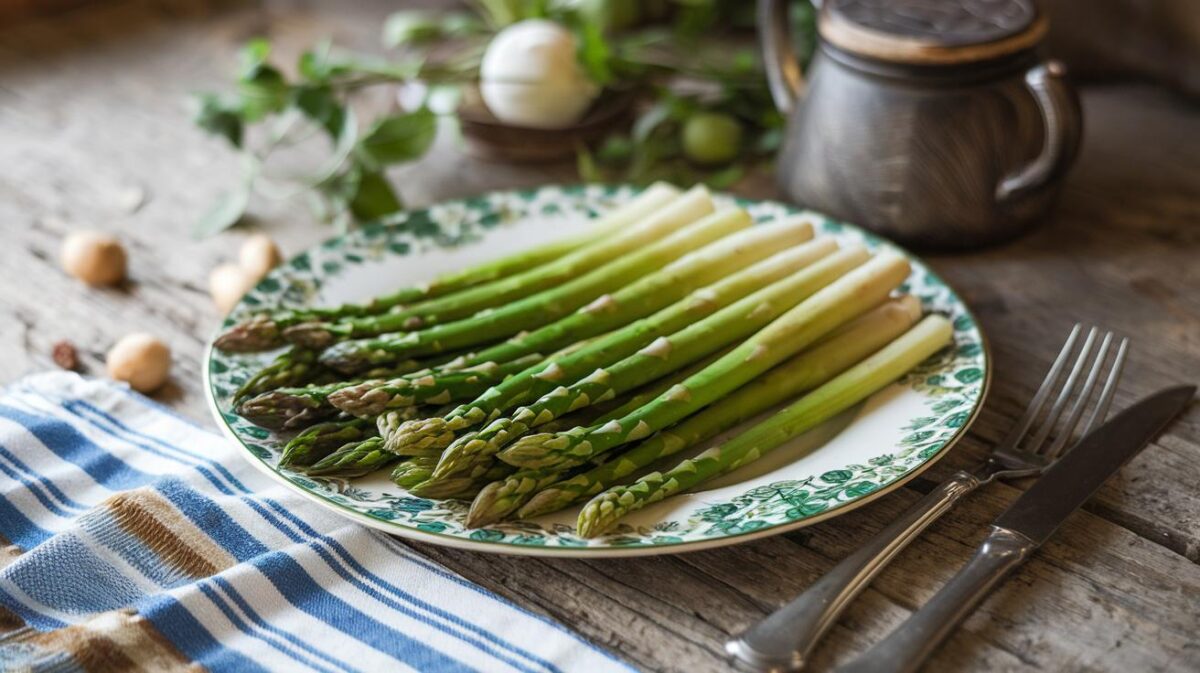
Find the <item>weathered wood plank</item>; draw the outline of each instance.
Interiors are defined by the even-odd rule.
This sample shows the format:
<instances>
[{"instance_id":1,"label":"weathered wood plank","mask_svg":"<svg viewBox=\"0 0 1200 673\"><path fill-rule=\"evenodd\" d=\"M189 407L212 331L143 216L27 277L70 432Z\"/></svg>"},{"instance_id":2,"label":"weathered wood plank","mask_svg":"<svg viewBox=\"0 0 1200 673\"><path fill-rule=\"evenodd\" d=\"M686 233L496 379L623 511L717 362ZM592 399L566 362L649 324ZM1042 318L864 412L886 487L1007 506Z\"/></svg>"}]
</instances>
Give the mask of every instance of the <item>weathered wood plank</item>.
<instances>
[{"instance_id":1,"label":"weathered wood plank","mask_svg":"<svg viewBox=\"0 0 1200 673\"><path fill-rule=\"evenodd\" d=\"M223 147L191 128L185 102L188 92L225 86L236 46L252 34L269 33L285 62L322 35L369 49L390 3L267 3L265 10L237 2L123 0L0 31L0 264L6 282L0 288L0 381L47 367L52 342L67 337L79 345L89 372L101 373L103 352L114 339L133 328L154 331L176 350L173 384L159 396L192 418L208 422L199 376L201 347L218 321L205 292L208 269L235 253L240 232L195 243L186 236L190 223L236 175L236 164ZM970 438L910 487L858 511L803 531L740 546L667 558L585 562L488 556L421 545L419 550L528 608L551 615L645 670L725 671L721 641L797 593L950 470L972 465L1018 415L1071 323L1087 320L1133 336L1133 355L1118 404L1200 372L1200 145L1200 118L1187 104L1147 87L1122 86L1086 92L1087 138L1079 166L1069 177L1059 210L1045 227L1012 244L978 253L931 257L930 262L968 298L991 340L997 369L993 394ZM1195 408L1105 487L1097 498L981 609L938 655L933 670L1194 670L1200 666L1196 637L1200 583L1200 410ZM1001 484L979 494L910 548L852 608L817 654L817 669L841 662L874 642L925 600L969 555L987 523L1018 491ZM396 172L413 206L498 188L574 180L569 165L515 167L478 162L443 142L427 160ZM132 282L120 291L84 291L57 268L57 245L65 231L84 225L116 230L131 248ZM298 204L256 204L260 224L291 252L328 236ZM770 180L760 175L737 188L745 196L775 196ZM127 207L131 189L146 195L137 209Z\"/></svg>"}]
</instances>

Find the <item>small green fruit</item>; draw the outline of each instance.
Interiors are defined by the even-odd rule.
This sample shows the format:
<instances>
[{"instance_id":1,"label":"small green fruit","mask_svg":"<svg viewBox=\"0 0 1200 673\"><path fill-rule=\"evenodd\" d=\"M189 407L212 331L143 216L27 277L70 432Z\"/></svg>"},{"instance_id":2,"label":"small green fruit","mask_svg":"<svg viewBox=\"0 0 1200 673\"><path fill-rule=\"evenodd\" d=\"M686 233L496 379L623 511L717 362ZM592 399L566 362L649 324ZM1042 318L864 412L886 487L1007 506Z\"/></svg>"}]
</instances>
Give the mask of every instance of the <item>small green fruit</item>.
<instances>
[{"instance_id":1,"label":"small green fruit","mask_svg":"<svg viewBox=\"0 0 1200 673\"><path fill-rule=\"evenodd\" d=\"M683 153L688 160L701 165L713 165L727 163L737 156L741 142L742 128L738 121L729 115L718 113L698 113L690 117L683 126L682 137Z\"/></svg>"}]
</instances>

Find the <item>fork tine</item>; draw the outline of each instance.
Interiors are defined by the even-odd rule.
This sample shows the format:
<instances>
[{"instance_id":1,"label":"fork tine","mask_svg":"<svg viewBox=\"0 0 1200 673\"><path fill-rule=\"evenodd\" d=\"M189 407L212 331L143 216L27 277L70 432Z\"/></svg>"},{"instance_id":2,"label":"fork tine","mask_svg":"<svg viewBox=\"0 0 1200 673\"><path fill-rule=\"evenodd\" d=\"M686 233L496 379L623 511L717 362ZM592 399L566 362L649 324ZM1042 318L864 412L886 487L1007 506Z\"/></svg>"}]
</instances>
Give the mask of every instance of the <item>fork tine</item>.
<instances>
[{"instance_id":1,"label":"fork tine","mask_svg":"<svg viewBox=\"0 0 1200 673\"><path fill-rule=\"evenodd\" d=\"M1083 431L1085 434L1089 432L1099 423L1104 421L1114 396L1117 385L1122 373L1128 347L1128 338L1123 338L1119 345L1109 376L1102 391L1100 398Z\"/></svg>"},{"instance_id":2,"label":"fork tine","mask_svg":"<svg viewBox=\"0 0 1200 673\"><path fill-rule=\"evenodd\" d=\"M1044 443L1058 421L1066 405L1075 389L1078 379L1090 359L1090 354L1098 333L1098 328L1091 328L1063 386L1042 423L1025 449L1036 454Z\"/></svg>"},{"instance_id":3,"label":"fork tine","mask_svg":"<svg viewBox=\"0 0 1200 673\"><path fill-rule=\"evenodd\" d=\"M1075 324L1063 346L1034 396L1020 418L996 448L996 452L1009 451L1015 449L1041 411L1044 404L1053 390L1070 355L1073 350L1082 327L1079 323Z\"/></svg>"},{"instance_id":4,"label":"fork tine","mask_svg":"<svg viewBox=\"0 0 1200 673\"><path fill-rule=\"evenodd\" d=\"M1074 403L1063 427L1057 434L1054 441L1043 453L1044 457L1051 460L1057 457L1072 436L1076 427L1088 404L1100 375L1104 368L1113 337L1112 332L1106 332L1087 378Z\"/></svg>"}]
</instances>

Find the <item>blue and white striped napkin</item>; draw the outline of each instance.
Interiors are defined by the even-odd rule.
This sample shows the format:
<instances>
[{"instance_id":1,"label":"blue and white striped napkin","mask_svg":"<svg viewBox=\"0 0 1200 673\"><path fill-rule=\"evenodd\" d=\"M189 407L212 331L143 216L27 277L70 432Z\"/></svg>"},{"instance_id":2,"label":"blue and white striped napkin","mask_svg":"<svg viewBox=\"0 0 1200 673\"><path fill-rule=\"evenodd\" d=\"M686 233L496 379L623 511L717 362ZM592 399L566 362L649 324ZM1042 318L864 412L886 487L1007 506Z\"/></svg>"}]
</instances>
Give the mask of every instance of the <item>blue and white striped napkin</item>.
<instances>
[{"instance_id":1,"label":"blue and white striped napkin","mask_svg":"<svg viewBox=\"0 0 1200 673\"><path fill-rule=\"evenodd\" d=\"M0 532L8 546L0 552L0 668L75 671L197 670L226 671L627 671L629 667L555 623L521 609L426 559L396 539L343 520L267 479L237 455L227 441L116 385L59 372L31 376L0 393Z\"/></svg>"}]
</instances>

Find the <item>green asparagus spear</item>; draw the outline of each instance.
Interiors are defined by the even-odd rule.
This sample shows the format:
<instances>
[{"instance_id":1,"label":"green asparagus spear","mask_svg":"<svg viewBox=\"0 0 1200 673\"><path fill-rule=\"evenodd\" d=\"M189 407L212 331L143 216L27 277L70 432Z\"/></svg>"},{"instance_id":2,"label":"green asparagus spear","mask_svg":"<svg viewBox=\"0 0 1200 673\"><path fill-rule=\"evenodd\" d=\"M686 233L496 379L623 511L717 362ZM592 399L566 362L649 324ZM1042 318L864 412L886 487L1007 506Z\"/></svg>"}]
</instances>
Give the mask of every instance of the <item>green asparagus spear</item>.
<instances>
[{"instance_id":1,"label":"green asparagus spear","mask_svg":"<svg viewBox=\"0 0 1200 673\"><path fill-rule=\"evenodd\" d=\"M290 348L279 355L269 364L243 383L233 396L233 402L236 406L248 398L277 388L299 386L333 378L332 373L318 362L318 352L307 349Z\"/></svg>"},{"instance_id":2,"label":"green asparagus spear","mask_svg":"<svg viewBox=\"0 0 1200 673\"><path fill-rule=\"evenodd\" d=\"M489 482L481 489L468 514L467 524L471 527L482 526L502 518L525 501L530 495L563 478L566 473L561 471L533 470L519 470L501 480ZM703 360L642 387L630 394L619 404L608 402L599 403L555 419L539 427L555 432L568 430L574 427L602 424L614 419L620 418L643 405L713 362L730 349L724 349ZM604 408L607 404L608 408L582 422L562 422L593 409ZM471 469L470 474L476 477L494 462L481 462ZM461 441L467 441L479 433L474 433Z\"/></svg>"},{"instance_id":3,"label":"green asparagus spear","mask_svg":"<svg viewBox=\"0 0 1200 673\"><path fill-rule=\"evenodd\" d=\"M633 226L557 260L520 274L381 315L304 327L304 338L307 342L322 341L326 344L349 337L362 337L416 330L426 326L446 325L490 308L498 308L542 294L589 273L594 272L711 213L713 209L711 198L704 188L695 188ZM356 347L361 348L364 344L387 339L361 341ZM322 330L327 333L324 337L318 335ZM393 340L402 335L389 335ZM299 329L294 327L292 338ZM353 348L339 343L342 348Z\"/></svg>"},{"instance_id":4,"label":"green asparagus spear","mask_svg":"<svg viewBox=\"0 0 1200 673\"><path fill-rule=\"evenodd\" d=\"M523 438L500 453L500 459L518 467L562 469L578 465L617 446L640 439L681 420L738 389L772 367L805 348L841 325L885 301L889 293L907 277L910 271L909 263L898 254L886 250L867 263L818 291L770 323L718 361L634 412L603 425L557 434L544 433ZM668 359L674 356L678 340L672 339L666 354Z\"/></svg>"},{"instance_id":5,"label":"green asparagus spear","mask_svg":"<svg viewBox=\"0 0 1200 673\"><path fill-rule=\"evenodd\" d=\"M491 310L480 312L470 318L396 336L340 342L323 351L320 362L336 370L349 373L401 358L440 352L447 349L463 348L508 337L522 330L535 328L554 322L607 292L618 289L692 250L752 224L743 211L729 210L702 219L639 250L548 290Z\"/></svg>"},{"instance_id":6,"label":"green asparagus spear","mask_svg":"<svg viewBox=\"0 0 1200 673\"><path fill-rule=\"evenodd\" d=\"M458 407L447 416L435 416L407 423L384 433L389 449L404 453L411 444L421 450L446 448L459 431L499 417L504 412L527 400L535 400L563 384L574 382L596 369L620 360L659 337L676 332L753 292L780 280L830 254L837 247L830 239L819 239L781 252L702 289L658 312L604 336L569 357L557 358L549 365L530 369L506 380L471 402Z\"/></svg>"},{"instance_id":7,"label":"green asparagus spear","mask_svg":"<svg viewBox=\"0 0 1200 673\"><path fill-rule=\"evenodd\" d=\"M511 468L501 465L495 465L490 468L481 470L477 476L464 475L452 478L435 480L429 479L413 486L408 490L414 495L425 498L448 499L464 499L473 498L484 484L500 479L511 472Z\"/></svg>"},{"instance_id":8,"label":"green asparagus spear","mask_svg":"<svg viewBox=\"0 0 1200 673\"><path fill-rule=\"evenodd\" d=\"M399 456L383 449L383 439L377 436L365 440L346 444L315 464L306 471L312 476L348 478L362 476L400 460Z\"/></svg>"},{"instance_id":9,"label":"green asparagus spear","mask_svg":"<svg viewBox=\"0 0 1200 673\"><path fill-rule=\"evenodd\" d=\"M360 419L351 419L343 421L331 421L311 426L288 442L284 448L278 464L281 467L297 466L302 467L312 465L346 443L361 440L376 433L374 424Z\"/></svg>"},{"instance_id":10,"label":"green asparagus spear","mask_svg":"<svg viewBox=\"0 0 1200 673\"><path fill-rule=\"evenodd\" d=\"M683 256L659 270L632 283L611 294L604 295L570 315L527 334L523 334L481 351L464 361L465 366L493 361L504 362L530 352L547 352L572 342L625 326L632 321L651 314L683 298L692 291L720 280L735 272L781 251L810 239L812 235L812 225L800 218L752 228L725 237Z\"/></svg>"},{"instance_id":11,"label":"green asparagus spear","mask_svg":"<svg viewBox=\"0 0 1200 673\"><path fill-rule=\"evenodd\" d=\"M362 304L347 304L335 307L281 310L253 317L230 328L215 341L215 347L230 352L247 352L263 350L281 345L283 329L309 321L333 321L381 314L392 309L447 295L525 273L566 256L615 234L646 217L678 198L678 189L662 183L655 183L629 202L600 217L597 223L582 234L439 277L426 285L404 288Z\"/></svg>"},{"instance_id":12,"label":"green asparagus spear","mask_svg":"<svg viewBox=\"0 0 1200 673\"><path fill-rule=\"evenodd\" d=\"M238 414L260 426L277 430L301 427L315 420L337 414L339 410L331 404L330 397L341 389L371 381L381 383L386 379L380 378L414 374L427 368L430 363L413 360L407 360L365 372L366 377L349 381L340 381L324 384L312 384L301 387L287 387L261 392L237 405ZM264 387L269 384L265 380L256 385Z\"/></svg>"},{"instance_id":13,"label":"green asparagus spear","mask_svg":"<svg viewBox=\"0 0 1200 673\"><path fill-rule=\"evenodd\" d=\"M522 470L483 490L472 508L468 521L473 526L485 525L505 516L519 506L522 519L557 511L599 492L656 461L707 440L785 401L821 385L892 341L910 328L920 317L920 303L915 297L906 296L888 302L837 330L825 339L715 404L669 429L660 432L610 461L557 483L546 484L565 472L559 470Z\"/></svg>"},{"instance_id":14,"label":"green asparagus spear","mask_svg":"<svg viewBox=\"0 0 1200 673\"><path fill-rule=\"evenodd\" d=\"M856 248L834 254L667 337L660 337L641 350L616 363L596 370L586 377L568 386L560 386L530 405L518 409L510 417L496 419L470 439L455 442L444 453L434 473L436 479L447 477L476 464L488 462L505 445L523 436L532 429L564 413L605 400L692 363L764 326L809 295L832 282L868 257L864 249ZM518 464L511 460L504 460L519 467L540 467L536 465Z\"/></svg>"},{"instance_id":15,"label":"green asparagus spear","mask_svg":"<svg viewBox=\"0 0 1200 673\"><path fill-rule=\"evenodd\" d=\"M344 386L328 395L328 401L331 406L359 417L375 417L391 409L423 404L445 404L453 401L473 398L504 379L544 360L541 354L533 353L502 364L489 362L464 369L445 372L432 371L416 377L402 377L385 381L375 380Z\"/></svg>"},{"instance_id":16,"label":"green asparagus spear","mask_svg":"<svg viewBox=\"0 0 1200 673\"><path fill-rule=\"evenodd\" d=\"M884 348L744 433L679 464L664 473L656 472L646 475L629 485L613 487L590 500L579 514L577 525L579 534L584 537L595 537L611 529L625 515L747 464L880 390L946 345L952 339L952 325L942 316L929 316Z\"/></svg>"},{"instance_id":17,"label":"green asparagus spear","mask_svg":"<svg viewBox=\"0 0 1200 673\"><path fill-rule=\"evenodd\" d=\"M414 457L403 460L394 468L391 477L392 481L403 488L410 489L426 480L432 475L432 471L437 461L437 456Z\"/></svg>"}]
</instances>

